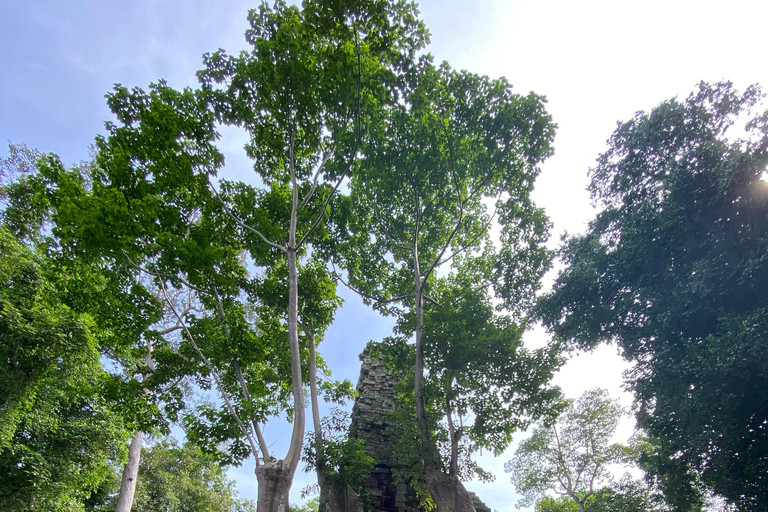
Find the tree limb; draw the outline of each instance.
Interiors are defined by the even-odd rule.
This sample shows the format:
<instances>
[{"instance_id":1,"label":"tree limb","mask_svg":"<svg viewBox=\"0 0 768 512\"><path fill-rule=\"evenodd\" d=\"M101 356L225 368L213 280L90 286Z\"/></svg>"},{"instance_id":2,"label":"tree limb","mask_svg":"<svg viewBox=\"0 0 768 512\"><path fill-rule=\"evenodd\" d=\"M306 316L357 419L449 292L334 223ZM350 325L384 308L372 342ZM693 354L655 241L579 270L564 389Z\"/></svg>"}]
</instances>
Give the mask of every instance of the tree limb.
<instances>
[{"instance_id":1,"label":"tree limb","mask_svg":"<svg viewBox=\"0 0 768 512\"><path fill-rule=\"evenodd\" d=\"M333 155L333 151L324 154L322 160L319 165L317 170L315 173L311 187L304 199L300 202L299 207L300 208L306 205L314 193L316 189L320 173L328 159Z\"/></svg>"},{"instance_id":2,"label":"tree limb","mask_svg":"<svg viewBox=\"0 0 768 512\"><path fill-rule=\"evenodd\" d=\"M286 248L278 244L271 241L263 234L258 230L248 225L236 215L231 210L212 184L210 180L208 180L208 184L213 192L216 199L221 205L227 215L239 225L243 228L259 237L264 243L285 253L286 252Z\"/></svg>"},{"instance_id":3,"label":"tree limb","mask_svg":"<svg viewBox=\"0 0 768 512\"><path fill-rule=\"evenodd\" d=\"M187 327L183 319L176 310L172 302L168 296L164 283L160 282L162 292L170 309L182 327L188 340L211 374L227 407L228 411L236 421L243 435L248 439L254 458L258 459L258 450L255 442L249 430L245 426L236 411L215 369L208 359L203 353L195 341L191 333Z\"/></svg>"},{"instance_id":4,"label":"tree limb","mask_svg":"<svg viewBox=\"0 0 768 512\"><path fill-rule=\"evenodd\" d=\"M356 118L357 124L357 134L354 148L350 157L350 161L326 200L324 203L319 215L310 228L302 237L296 247L297 250L304 244L307 239L315 230L319 225L325 215L326 210L331 200L349 173L357 155L361 138L361 81L362 69L361 58L357 36L357 32L355 32L355 46L358 63L357 88L357 114Z\"/></svg>"}]
</instances>

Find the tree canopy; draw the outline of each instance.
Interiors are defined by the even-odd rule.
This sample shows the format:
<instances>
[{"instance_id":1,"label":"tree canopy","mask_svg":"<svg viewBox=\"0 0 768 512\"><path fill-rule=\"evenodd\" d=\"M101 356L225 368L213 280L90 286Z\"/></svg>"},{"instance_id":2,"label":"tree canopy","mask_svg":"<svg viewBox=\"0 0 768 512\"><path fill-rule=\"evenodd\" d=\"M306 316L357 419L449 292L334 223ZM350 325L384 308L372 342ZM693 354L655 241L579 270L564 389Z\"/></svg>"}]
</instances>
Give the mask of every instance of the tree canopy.
<instances>
[{"instance_id":1,"label":"tree canopy","mask_svg":"<svg viewBox=\"0 0 768 512\"><path fill-rule=\"evenodd\" d=\"M647 460L674 504L684 509L696 501L697 479L741 510L763 509L768 503L768 399L760 390L768 388L768 323L768 184L765 180L768 161L768 114L755 109L763 96L757 86L740 93L728 83L703 84L685 100L672 99L619 125L591 173L590 194L601 209L585 234L568 238L560 253L566 266L537 308L548 329L574 346L590 348L599 343L617 341L627 359L635 363L629 377L639 405L638 423L658 447L655 460Z\"/></svg>"},{"instance_id":2,"label":"tree canopy","mask_svg":"<svg viewBox=\"0 0 768 512\"><path fill-rule=\"evenodd\" d=\"M306 359L323 366L313 353L340 302L322 258L335 242L331 217L338 190L351 173L371 117L380 106L397 100L390 89L428 36L411 3L374 0L361 2L305 2L301 8L281 2L251 10L246 38L252 49L231 57L223 49L205 56L198 89L175 90L161 80L146 90L117 85L107 99L117 121L107 124L108 136L98 138L95 165L85 176L68 171L55 161L41 168L40 193L52 210L52 232L69 256L105 263L140 288L149 282L170 326L144 345L154 360L174 363L158 366L151 376L193 377L202 389L214 389L220 400L201 405L184 419L189 437L234 463L253 455L258 468L260 510L284 510L303 442L305 422L303 387L309 378ZM244 151L252 159L257 185L223 179L224 156L215 145L221 125L238 126L250 137ZM293 424L290 445L284 458L273 457L260 429L264 420L285 413Z\"/></svg>"},{"instance_id":3,"label":"tree canopy","mask_svg":"<svg viewBox=\"0 0 768 512\"><path fill-rule=\"evenodd\" d=\"M188 443L181 446L172 441L161 439L145 449L142 455L133 510L140 512L254 512L257 506L252 501L239 499L233 488L233 482L226 476L226 467L219 464L215 457L202 452L200 448Z\"/></svg>"},{"instance_id":4,"label":"tree canopy","mask_svg":"<svg viewBox=\"0 0 768 512\"><path fill-rule=\"evenodd\" d=\"M547 491L552 491L573 501L579 511L584 511L587 500L611 480L608 465L623 462L627 454L626 447L611 442L623 410L616 400L611 399L606 390L596 389L585 392L576 402L572 400L554 423L547 421L542 422L534 428L532 435L518 446L514 458L505 464L505 471L511 474L511 480L522 497L520 504L531 505L544 497Z\"/></svg>"}]
</instances>

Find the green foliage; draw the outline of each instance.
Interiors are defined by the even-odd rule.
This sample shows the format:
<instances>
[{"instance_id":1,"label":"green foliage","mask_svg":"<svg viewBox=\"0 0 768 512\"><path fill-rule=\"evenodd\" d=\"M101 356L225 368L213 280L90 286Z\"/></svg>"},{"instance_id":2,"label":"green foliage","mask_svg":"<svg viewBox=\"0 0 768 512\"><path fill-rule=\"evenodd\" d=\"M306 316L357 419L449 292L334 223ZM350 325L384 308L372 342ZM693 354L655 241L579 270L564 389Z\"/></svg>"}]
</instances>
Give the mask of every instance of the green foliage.
<instances>
[{"instance_id":1,"label":"green foliage","mask_svg":"<svg viewBox=\"0 0 768 512\"><path fill-rule=\"evenodd\" d=\"M626 475L620 480L600 489L586 499L583 504L585 512L666 512L670 510L664 506L663 497L644 483ZM535 512L575 512L579 510L579 504L569 496L561 496L557 498L546 496L536 501Z\"/></svg>"},{"instance_id":2,"label":"green foliage","mask_svg":"<svg viewBox=\"0 0 768 512\"><path fill-rule=\"evenodd\" d=\"M234 482L227 477L226 466L219 464L217 460L189 442L179 447L177 442L169 438L160 438L142 450L132 510L136 512L256 512L256 505L252 501L238 498ZM96 512L106 512L113 511L120 486L120 476L116 470L113 477L99 492L86 502L86 510Z\"/></svg>"},{"instance_id":3,"label":"green foliage","mask_svg":"<svg viewBox=\"0 0 768 512\"><path fill-rule=\"evenodd\" d=\"M469 455L480 449L490 450L495 456L501 454L511 442L513 433L528 427L531 419L557 414L560 392L548 384L560 362L556 346L534 350L525 349L522 345L523 326L507 316L495 314L489 291L490 283L462 264L456 273L435 281L431 291L436 303L426 309L424 341L425 363L430 372L425 382L425 394L432 403L431 409L441 418L450 415L462 425L454 425L454 437L461 439L460 449L467 469L473 466ZM475 465L473 470L465 473L462 478L471 479L472 473L481 478L487 477ZM445 459L445 466L449 467L450 456ZM451 432L446 432L449 447Z\"/></svg>"},{"instance_id":4,"label":"green foliage","mask_svg":"<svg viewBox=\"0 0 768 512\"><path fill-rule=\"evenodd\" d=\"M101 368L99 347L92 331L93 323L90 318L67 307L61 300L61 285L74 278L46 258L23 246L4 228L0 228L0 352L4 363L0 368L0 472L4 475L0 482L0 508L9 511L35 509L58 511L82 511L82 502L111 476L111 466L121 458L127 434L120 419L102 395L101 388L110 378Z\"/></svg>"},{"instance_id":5,"label":"green foliage","mask_svg":"<svg viewBox=\"0 0 768 512\"><path fill-rule=\"evenodd\" d=\"M610 464L626 462L630 451L624 446L610 443L623 411L616 400L611 400L605 390L596 389L584 393L576 402L569 400L569 406L554 423L542 422L534 429L531 437L522 442L516 450L514 458L505 464L505 471L511 474L511 480L522 497L519 505L531 505L551 490L559 494L567 496L581 508L586 500L604 484L609 481L610 475L608 468Z\"/></svg>"},{"instance_id":6,"label":"green foliage","mask_svg":"<svg viewBox=\"0 0 768 512\"><path fill-rule=\"evenodd\" d=\"M0 222L20 240L39 239L40 229L44 221L44 213L34 203L34 188L30 179L36 171L36 164L41 155L38 151L28 148L24 145L9 144L8 149L9 157L0 159Z\"/></svg>"},{"instance_id":7,"label":"green foliage","mask_svg":"<svg viewBox=\"0 0 768 512\"><path fill-rule=\"evenodd\" d=\"M134 512L253 512L257 509L253 501L237 499L234 484L227 476L225 468L218 464L216 460L189 443L179 447L176 443L165 440L160 441L143 450L141 459L133 508Z\"/></svg>"},{"instance_id":8,"label":"green foliage","mask_svg":"<svg viewBox=\"0 0 768 512\"><path fill-rule=\"evenodd\" d=\"M666 512L672 510L666 506L664 499L658 490L641 481L634 480L627 475L619 481L600 490L587 501L585 509L588 512Z\"/></svg>"},{"instance_id":9,"label":"green foliage","mask_svg":"<svg viewBox=\"0 0 768 512\"><path fill-rule=\"evenodd\" d=\"M534 512L577 512L579 508L576 502L568 496L562 496L558 498L553 498L548 496L544 496L536 502Z\"/></svg>"},{"instance_id":10,"label":"green foliage","mask_svg":"<svg viewBox=\"0 0 768 512\"><path fill-rule=\"evenodd\" d=\"M434 268L450 262L454 253L478 250L486 239L491 216L482 198L493 200L504 223L504 250L525 246L526 260L520 253L517 265L529 260L528 279L519 281L520 294L530 301L539 277L548 266L548 253L542 249L538 259L534 256L547 235L548 222L529 200L538 163L551 154L554 126L544 108L544 99L533 94L526 96L513 94L509 82L453 70L445 63L437 67L426 57L407 76L402 92L403 101L390 107L373 128L372 140L352 181L350 227L353 237L344 264L354 285L370 297L375 297L374 307L384 312L397 313L390 299L413 294L413 245L417 246L423 273L428 278ZM500 273L503 266L499 260L495 267ZM509 268L520 280L524 275Z\"/></svg>"},{"instance_id":11,"label":"green foliage","mask_svg":"<svg viewBox=\"0 0 768 512\"><path fill-rule=\"evenodd\" d=\"M318 512L319 502L319 496L308 501L304 505L300 506L290 506L289 512Z\"/></svg>"},{"instance_id":12,"label":"green foliage","mask_svg":"<svg viewBox=\"0 0 768 512\"><path fill-rule=\"evenodd\" d=\"M566 267L539 306L539 313L552 332L574 346L586 348L616 340L634 366L630 376L640 410L637 420L657 446L655 456L647 460L674 506L684 510L701 500L696 495L700 482L744 511L768 507L768 397L756 391L768 388L768 346L765 342L768 312L768 183L764 180L768 161L768 114L755 111L763 94L754 86L739 94L729 83L701 84L686 100L668 100L648 113L640 112L630 121L619 124L592 173L591 194L601 209L585 235L568 238L560 252ZM737 121L746 131L732 134L728 131Z\"/></svg>"},{"instance_id":13,"label":"green foliage","mask_svg":"<svg viewBox=\"0 0 768 512\"><path fill-rule=\"evenodd\" d=\"M348 485L356 492L365 506L369 505L369 498L366 488L371 470L373 470L375 463L374 459L367 455L364 448L364 441L357 439L350 435L349 424L349 414L338 408L332 408L331 415L321 418L321 426L323 430L323 446L319 453L323 454L321 460L317 460L318 451L314 441L305 445L302 460L306 463L305 472L316 471L321 467L323 475L331 484L339 484L343 489ZM309 494L309 490L304 490L301 494ZM314 440L314 436L309 437Z\"/></svg>"},{"instance_id":14,"label":"green foliage","mask_svg":"<svg viewBox=\"0 0 768 512\"><path fill-rule=\"evenodd\" d=\"M108 136L97 140L96 164L84 179L52 160L41 168L40 194L52 211L52 230L66 254L104 263L139 288L152 289L164 304L162 320L178 331L167 337L160 325L146 336L145 356L151 339L157 368L140 383L153 390L188 376L206 391L215 386L223 401L204 404L185 418L190 438L206 444L211 452L222 446L221 459L236 463L256 450L255 441L258 425L277 413L300 416L302 360L307 358L309 333L319 341L341 302L320 256L331 249L339 232L329 212L336 201L334 195L351 169L373 110L394 97L390 90L399 69L406 65L428 36L411 3L371 0L356 2L307 2L302 8L281 2L251 10L246 38L252 49L231 57L222 50L205 56L200 89L175 90L161 81L145 89L116 86L107 101L117 120L108 124ZM220 179L225 159L215 144L220 124L239 126L251 136L245 150L253 162L259 187ZM290 453L299 454L303 427L296 430ZM298 289L287 291L285 285L298 271ZM349 389L328 387L326 391L339 395ZM174 420L181 406L166 408ZM131 354L139 353L142 343L135 343ZM299 325L307 336L299 341Z\"/></svg>"}]
</instances>

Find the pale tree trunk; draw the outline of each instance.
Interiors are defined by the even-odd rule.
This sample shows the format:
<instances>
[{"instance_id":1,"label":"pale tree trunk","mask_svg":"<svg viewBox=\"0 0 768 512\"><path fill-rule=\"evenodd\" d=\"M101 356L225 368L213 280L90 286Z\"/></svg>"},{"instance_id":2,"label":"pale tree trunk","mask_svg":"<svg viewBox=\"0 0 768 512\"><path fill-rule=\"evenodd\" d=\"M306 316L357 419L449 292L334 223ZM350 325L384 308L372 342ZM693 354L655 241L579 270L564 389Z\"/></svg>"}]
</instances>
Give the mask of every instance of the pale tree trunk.
<instances>
[{"instance_id":1,"label":"pale tree trunk","mask_svg":"<svg viewBox=\"0 0 768 512\"><path fill-rule=\"evenodd\" d=\"M121 485L115 512L130 512L133 502L139 468L141 452L144 436L144 432L136 432L129 448L128 460L123 471Z\"/></svg>"},{"instance_id":2,"label":"pale tree trunk","mask_svg":"<svg viewBox=\"0 0 768 512\"><path fill-rule=\"evenodd\" d=\"M446 395L445 402L445 411L449 433L449 440L451 447L451 451L449 471L449 476L454 477L458 477L458 460L459 444L461 433L455 428L452 417L451 398L452 384L453 376L449 374L445 391Z\"/></svg>"},{"instance_id":3,"label":"pale tree trunk","mask_svg":"<svg viewBox=\"0 0 768 512\"><path fill-rule=\"evenodd\" d=\"M143 441L145 435L144 432L137 431L134 436L129 448L128 459L123 471L120 490L115 511L116 512L130 512L132 507L138 475ZM152 341L147 339L147 353L145 361L149 370L148 377L154 372L155 366L152 354L153 348ZM149 393L148 389L144 389L145 393Z\"/></svg>"},{"instance_id":4,"label":"pale tree trunk","mask_svg":"<svg viewBox=\"0 0 768 512\"><path fill-rule=\"evenodd\" d=\"M257 480L258 491L257 502L257 512L288 512L289 508L289 493L292 482L293 473L283 465L285 461L281 461L274 462L266 462L256 467L255 472Z\"/></svg>"},{"instance_id":5,"label":"pale tree trunk","mask_svg":"<svg viewBox=\"0 0 768 512\"><path fill-rule=\"evenodd\" d=\"M412 251L414 267L415 289L415 310L417 321L415 332L415 342L416 360L415 365L414 388L416 404L416 418L423 450L426 481L426 485L438 512L475 512L474 505L467 491L456 474L446 475L439 470L431 452L431 438L426 419L426 413L423 392L424 370L424 346L423 348L425 279L421 274L418 249L418 232L419 228L418 223L413 241Z\"/></svg>"},{"instance_id":6,"label":"pale tree trunk","mask_svg":"<svg viewBox=\"0 0 768 512\"><path fill-rule=\"evenodd\" d=\"M296 235L297 231L298 191L294 163L294 136L292 132L289 143L289 167L292 183L292 207L288 237L288 243L285 248L288 270L288 312L287 325L291 365L291 374L293 391L294 413L291 441L285 459L280 461L266 461L255 469L258 486L257 512L288 512L289 502L289 493L294 475L300 459L305 425L305 415L298 330L298 290L297 245Z\"/></svg>"},{"instance_id":7,"label":"pale tree trunk","mask_svg":"<svg viewBox=\"0 0 768 512\"><path fill-rule=\"evenodd\" d=\"M363 507L358 495L350 486L329 482L327 476L327 468L324 457L323 448L323 437L317 388L316 350L314 333L307 332L310 351L310 371L309 375L310 395L315 442L316 460L317 465L316 470L320 492L318 512L363 512Z\"/></svg>"},{"instance_id":8,"label":"pale tree trunk","mask_svg":"<svg viewBox=\"0 0 768 512\"><path fill-rule=\"evenodd\" d=\"M325 471L325 462L323 456L323 435L319 407L317 387L316 347L314 333L307 331L310 353L309 369L310 389L310 400L311 402L316 454L316 469L318 477L318 484L322 486L322 481Z\"/></svg>"},{"instance_id":9,"label":"pale tree trunk","mask_svg":"<svg viewBox=\"0 0 768 512\"><path fill-rule=\"evenodd\" d=\"M296 254L294 246L295 242L295 216L292 214L290 238L287 254L289 277L289 299L288 326L294 405L294 417L292 435L288 452L285 459L277 461L266 460L255 468L258 488L257 505L257 512L289 512L289 494L294 474L298 465L301 450L303 443L303 434L305 423L305 416L298 337L298 296Z\"/></svg>"}]
</instances>

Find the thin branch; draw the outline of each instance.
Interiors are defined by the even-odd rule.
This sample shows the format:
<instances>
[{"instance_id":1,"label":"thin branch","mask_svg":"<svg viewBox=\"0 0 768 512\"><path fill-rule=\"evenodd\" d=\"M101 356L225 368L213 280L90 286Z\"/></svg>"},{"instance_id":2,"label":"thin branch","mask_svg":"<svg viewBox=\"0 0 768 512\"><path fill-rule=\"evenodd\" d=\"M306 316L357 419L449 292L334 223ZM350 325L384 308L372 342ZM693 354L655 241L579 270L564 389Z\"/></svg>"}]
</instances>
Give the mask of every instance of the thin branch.
<instances>
[{"instance_id":1,"label":"thin branch","mask_svg":"<svg viewBox=\"0 0 768 512\"><path fill-rule=\"evenodd\" d=\"M435 300L425 294L422 294L423 299L428 302L436 306L437 306L441 305Z\"/></svg>"},{"instance_id":2,"label":"thin branch","mask_svg":"<svg viewBox=\"0 0 768 512\"><path fill-rule=\"evenodd\" d=\"M298 208L301 208L306 205L315 192L318 182L320 174L324 166L327 161L333 154L333 150L324 154L321 162L318 167L317 171L315 173L311 187L308 193L300 203Z\"/></svg>"},{"instance_id":3,"label":"thin branch","mask_svg":"<svg viewBox=\"0 0 768 512\"><path fill-rule=\"evenodd\" d=\"M463 222L463 203L460 212L459 217L455 226L445 243L442 249L435 259L434 261L427 271L423 275L423 282L427 282L426 281L435 269L450 245L454 237L460 228Z\"/></svg>"},{"instance_id":4,"label":"thin branch","mask_svg":"<svg viewBox=\"0 0 768 512\"><path fill-rule=\"evenodd\" d=\"M574 490L572 481L569 473L562 458L562 449L559 436L556 425L553 425L553 433L554 431L557 447L557 452L558 460L561 465L561 468L564 470L566 479L569 487L564 487L571 492ZM558 475L558 479L560 478Z\"/></svg>"},{"instance_id":5,"label":"thin branch","mask_svg":"<svg viewBox=\"0 0 768 512\"><path fill-rule=\"evenodd\" d=\"M244 425L236 411L215 369L208 359L203 353L195 341L191 333L187 327L183 319L176 310L166 291L165 285L161 282L160 286L167 303L169 307L183 329L188 340L203 362L208 369L212 376L226 405L229 412L237 422L243 434L248 439L254 457L258 459L258 450L250 432Z\"/></svg>"},{"instance_id":6,"label":"thin branch","mask_svg":"<svg viewBox=\"0 0 768 512\"><path fill-rule=\"evenodd\" d=\"M303 245L307 239L315 230L325 216L325 213L331 200L340 187L347 175L347 171L340 176L331 192L326 199L320 213L309 230L304 234L297 245L297 249Z\"/></svg>"},{"instance_id":7,"label":"thin branch","mask_svg":"<svg viewBox=\"0 0 768 512\"><path fill-rule=\"evenodd\" d=\"M221 205L227 215L235 221L238 225L256 235L264 242L272 247L286 253L286 248L278 244L271 241L258 230L248 225L235 214L231 210L214 187L210 180L208 180L208 184L213 192L216 199Z\"/></svg>"},{"instance_id":8,"label":"thin branch","mask_svg":"<svg viewBox=\"0 0 768 512\"><path fill-rule=\"evenodd\" d=\"M415 298L415 294L404 294L387 300L379 299L377 302L381 304L386 304L400 301L409 298Z\"/></svg>"},{"instance_id":9,"label":"thin branch","mask_svg":"<svg viewBox=\"0 0 768 512\"><path fill-rule=\"evenodd\" d=\"M159 331L156 332L158 335L163 336L182 329L181 325L175 325L175 326Z\"/></svg>"},{"instance_id":10,"label":"thin branch","mask_svg":"<svg viewBox=\"0 0 768 512\"><path fill-rule=\"evenodd\" d=\"M302 237L296 247L297 251L303 245L308 238L317 228L324 217L328 206L331 200L338 190L350 171L358 152L361 139L361 87L362 65L357 32L355 30L355 47L358 63L357 86L357 114L356 118L357 130L355 145L350 157L349 163L342 173L336 184L324 203L319 215L310 228Z\"/></svg>"},{"instance_id":11,"label":"thin branch","mask_svg":"<svg viewBox=\"0 0 768 512\"><path fill-rule=\"evenodd\" d=\"M423 277L424 281L430 276L442 259L444 255L461 226L463 222L464 204L474 198L475 194L480 191L485 183L490 179L490 175L485 177L479 186L467 197L466 201L460 201L460 205L459 217L455 226L445 243L442 249L433 263Z\"/></svg>"},{"instance_id":12,"label":"thin branch","mask_svg":"<svg viewBox=\"0 0 768 512\"><path fill-rule=\"evenodd\" d=\"M193 290L208 295L212 295L211 291L201 288L190 283L184 279L176 275L172 275L149 270L132 261L127 252L123 249L123 254L130 264L140 271L152 276L164 278L173 281L177 281L183 284Z\"/></svg>"},{"instance_id":13,"label":"thin branch","mask_svg":"<svg viewBox=\"0 0 768 512\"><path fill-rule=\"evenodd\" d=\"M478 235L474 237L472 241L455 251L449 256L442 260L438 262L436 266L441 266L451 260L456 256L461 253L470 248L475 244L480 237L487 233L489 228L495 217L498 212L498 200L501 195L501 191L497 197L497 202L494 208L494 212Z\"/></svg>"},{"instance_id":14,"label":"thin branch","mask_svg":"<svg viewBox=\"0 0 768 512\"><path fill-rule=\"evenodd\" d=\"M265 460L271 459L262 431L257 421L251 417L251 423L255 431L260 449ZM246 401L249 403L251 402L251 396L248 390L238 359L236 357L233 361L233 366L235 370L241 390ZM213 294L218 312L226 335L229 339L231 336L231 332L226 319L221 299L214 287ZM258 457L256 457L256 465L259 465Z\"/></svg>"},{"instance_id":15,"label":"thin branch","mask_svg":"<svg viewBox=\"0 0 768 512\"><path fill-rule=\"evenodd\" d=\"M162 399L165 396L173 389L177 387L187 376L188 375L183 375L175 381L158 396L158 399Z\"/></svg>"},{"instance_id":16,"label":"thin branch","mask_svg":"<svg viewBox=\"0 0 768 512\"><path fill-rule=\"evenodd\" d=\"M291 180L292 192L292 210L290 231L295 233L296 226L295 225L298 207L298 187L295 169L295 157L294 153L295 137L295 127L292 127L289 134L289 142L288 146L289 150L288 166Z\"/></svg>"},{"instance_id":17,"label":"thin branch","mask_svg":"<svg viewBox=\"0 0 768 512\"><path fill-rule=\"evenodd\" d=\"M472 191L470 193L464 202L467 202L474 198L477 193L480 192L490 179L491 179L493 172L488 172L478 186Z\"/></svg>"},{"instance_id":18,"label":"thin branch","mask_svg":"<svg viewBox=\"0 0 768 512\"><path fill-rule=\"evenodd\" d=\"M263 433L259 424L254 417L250 419L250 420L256 434L259 447L260 448L265 461L271 460L271 458ZM236 372L237 377L245 398L250 404L251 400L251 396L249 392L238 360L236 358L233 362L233 366ZM256 464L258 467L259 463L258 458L256 458Z\"/></svg>"},{"instance_id":19,"label":"thin branch","mask_svg":"<svg viewBox=\"0 0 768 512\"><path fill-rule=\"evenodd\" d=\"M455 189L460 202L463 202L459 185L456 177L454 157L452 148L452 144L450 142L450 138L448 134L447 129L441 121L440 124L446 139L446 144L448 148L449 155L450 169L452 180L454 184Z\"/></svg>"},{"instance_id":20,"label":"thin branch","mask_svg":"<svg viewBox=\"0 0 768 512\"><path fill-rule=\"evenodd\" d=\"M363 298L370 300L377 303L382 301L382 298L372 296L365 293L357 289L345 281L335 267L335 264L332 264L336 278L346 287Z\"/></svg>"}]
</instances>

